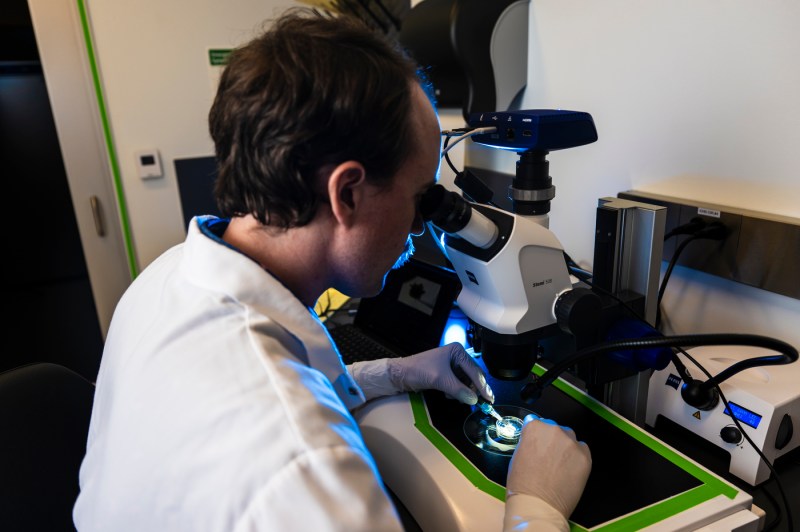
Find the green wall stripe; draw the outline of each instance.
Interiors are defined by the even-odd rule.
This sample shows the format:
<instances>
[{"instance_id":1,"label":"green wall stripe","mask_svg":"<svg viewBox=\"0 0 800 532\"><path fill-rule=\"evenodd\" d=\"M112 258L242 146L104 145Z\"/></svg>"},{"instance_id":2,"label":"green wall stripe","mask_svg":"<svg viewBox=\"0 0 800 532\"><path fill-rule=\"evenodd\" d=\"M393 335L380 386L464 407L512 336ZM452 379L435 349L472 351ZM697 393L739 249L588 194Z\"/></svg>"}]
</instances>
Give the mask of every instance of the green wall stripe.
<instances>
[{"instance_id":1,"label":"green wall stripe","mask_svg":"<svg viewBox=\"0 0 800 532\"><path fill-rule=\"evenodd\" d=\"M552 385L630 436L701 481L702 485L611 522L591 529L593 531L611 532L644 528L721 495L734 499L738 493L737 489L679 454L637 427L618 417L596 400L586 395L559 377ZM505 501L505 488L487 478L436 429L431 424L423 397L420 393L409 393L415 426L476 488L501 501ZM584 528L570 521L571 532L587 532ZM540 377L546 370L537 364L532 371Z\"/></svg>"},{"instance_id":2,"label":"green wall stripe","mask_svg":"<svg viewBox=\"0 0 800 532\"><path fill-rule=\"evenodd\" d=\"M97 103L101 119L107 151L111 167L114 187L118 204L120 219L130 274L132 279L138 275L134 249L128 219L128 212L121 179L117 156L106 109L105 100L101 84L86 10L84 0L77 0L88 58L92 74Z\"/></svg>"}]
</instances>

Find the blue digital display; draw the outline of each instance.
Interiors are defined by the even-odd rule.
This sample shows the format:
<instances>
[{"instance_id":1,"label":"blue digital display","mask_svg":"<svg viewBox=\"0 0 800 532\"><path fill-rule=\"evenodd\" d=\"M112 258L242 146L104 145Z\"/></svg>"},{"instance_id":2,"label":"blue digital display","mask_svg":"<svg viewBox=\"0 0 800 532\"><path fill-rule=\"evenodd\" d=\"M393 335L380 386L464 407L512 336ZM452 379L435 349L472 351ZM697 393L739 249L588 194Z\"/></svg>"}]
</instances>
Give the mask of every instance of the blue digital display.
<instances>
[{"instance_id":1,"label":"blue digital display","mask_svg":"<svg viewBox=\"0 0 800 532\"><path fill-rule=\"evenodd\" d=\"M730 408L733 412L733 417L753 428L757 428L762 418L763 417L735 403L729 401ZM727 407L724 411L725 415L732 415Z\"/></svg>"}]
</instances>

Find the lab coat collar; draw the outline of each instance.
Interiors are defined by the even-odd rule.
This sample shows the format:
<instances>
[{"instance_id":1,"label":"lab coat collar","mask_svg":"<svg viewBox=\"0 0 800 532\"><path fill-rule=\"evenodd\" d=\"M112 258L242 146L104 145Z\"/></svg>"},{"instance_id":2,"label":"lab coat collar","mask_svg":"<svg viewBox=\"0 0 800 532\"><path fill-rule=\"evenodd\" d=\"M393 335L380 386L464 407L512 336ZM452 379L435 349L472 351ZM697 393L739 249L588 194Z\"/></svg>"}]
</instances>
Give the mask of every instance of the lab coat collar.
<instances>
[{"instance_id":1,"label":"lab coat collar","mask_svg":"<svg viewBox=\"0 0 800 532\"><path fill-rule=\"evenodd\" d=\"M208 289L228 295L236 300L259 309L289 332L304 348L304 353L293 353L301 360L324 374L333 385L336 392L347 408L351 410L365 402L364 394L347 371L326 329L313 310L307 307L275 277L264 269L254 260L234 248L213 233L210 227L215 224L226 222L212 216L200 216L192 219L189 225L181 268L185 275L193 282Z\"/></svg>"}]
</instances>

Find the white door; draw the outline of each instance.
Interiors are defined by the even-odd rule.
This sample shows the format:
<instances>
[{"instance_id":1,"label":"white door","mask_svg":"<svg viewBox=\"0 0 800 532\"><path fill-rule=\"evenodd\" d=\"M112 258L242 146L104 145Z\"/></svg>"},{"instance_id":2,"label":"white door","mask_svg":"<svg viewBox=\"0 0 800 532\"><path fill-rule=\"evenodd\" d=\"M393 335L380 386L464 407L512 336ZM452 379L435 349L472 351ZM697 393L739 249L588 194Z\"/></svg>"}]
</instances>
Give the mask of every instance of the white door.
<instances>
[{"instance_id":1,"label":"white door","mask_svg":"<svg viewBox=\"0 0 800 532\"><path fill-rule=\"evenodd\" d=\"M104 339L117 302L137 272L132 243L127 225L124 198L122 194L110 130L105 115L101 87L94 68L89 27L82 0L28 0L29 7L63 159L99 321Z\"/></svg>"}]
</instances>

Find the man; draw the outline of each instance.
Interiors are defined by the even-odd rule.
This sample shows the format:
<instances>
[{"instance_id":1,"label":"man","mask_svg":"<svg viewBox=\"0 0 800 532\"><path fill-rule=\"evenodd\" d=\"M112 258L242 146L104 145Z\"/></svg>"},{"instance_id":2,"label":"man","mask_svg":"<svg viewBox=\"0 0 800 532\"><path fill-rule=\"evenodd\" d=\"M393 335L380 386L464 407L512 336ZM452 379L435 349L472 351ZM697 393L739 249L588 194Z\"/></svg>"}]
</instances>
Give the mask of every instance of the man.
<instances>
[{"instance_id":1,"label":"man","mask_svg":"<svg viewBox=\"0 0 800 532\"><path fill-rule=\"evenodd\" d=\"M231 55L208 119L220 167L216 193L224 219L203 216L192 221L185 243L166 251L135 280L118 305L107 337L74 516L78 530L222 530L402 530L400 523L350 411L373 397L431 387L472 405L477 395L452 373L459 365L487 401L494 398L477 364L456 343L403 359L374 361L345 368L311 307L327 287L361 298L380 292L386 272L409 252L410 235L424 230L417 206L421 196L435 181L439 165L439 126L437 116L417 76L414 64L389 42L352 20L323 18L304 11L291 11L275 22L270 30ZM506 527L528 524L563 528L579 497L589 471L589 452L568 430L536 421L527 424L509 479Z\"/></svg>"}]
</instances>

